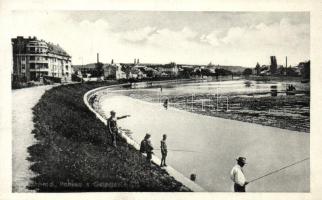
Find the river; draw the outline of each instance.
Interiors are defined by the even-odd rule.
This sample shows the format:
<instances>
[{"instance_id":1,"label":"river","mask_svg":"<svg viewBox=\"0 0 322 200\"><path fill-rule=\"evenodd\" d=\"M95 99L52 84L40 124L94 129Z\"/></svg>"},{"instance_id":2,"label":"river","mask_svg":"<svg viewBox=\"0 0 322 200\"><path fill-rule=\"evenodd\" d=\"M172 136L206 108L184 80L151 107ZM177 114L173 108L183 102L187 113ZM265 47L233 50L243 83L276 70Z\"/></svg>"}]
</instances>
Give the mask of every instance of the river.
<instances>
[{"instance_id":1,"label":"river","mask_svg":"<svg viewBox=\"0 0 322 200\"><path fill-rule=\"evenodd\" d=\"M169 151L167 163L188 177L194 172L197 176L196 182L208 191L217 192L228 192L232 191L232 183L229 176L230 170L235 165L237 156L245 156L248 162L244 171L248 181L310 156L310 143L309 134L271 127L225 119L201 115L176 109L171 107L166 111L160 103L152 103L132 98L128 96L124 96L124 92L120 92L114 91L103 96L100 101L100 105L107 117L111 109L115 110L118 115L129 114L131 117L119 121L119 126L123 128L131 130L133 139L139 142L147 132L152 135L152 142L155 148L159 148L163 133L168 135L168 149L176 149L193 151L195 152L175 151ZM308 160L252 183L248 185L247 191L252 192L310 192L310 166ZM188 85L189 89L177 87L173 88L176 92L163 89L163 92L172 92L180 95L180 90L185 92L189 91L200 92L197 85ZM201 88L215 88L210 85L205 86L201 84ZM160 158L160 152L156 149L155 154ZM155 93L155 89L150 89Z\"/></svg>"}]
</instances>

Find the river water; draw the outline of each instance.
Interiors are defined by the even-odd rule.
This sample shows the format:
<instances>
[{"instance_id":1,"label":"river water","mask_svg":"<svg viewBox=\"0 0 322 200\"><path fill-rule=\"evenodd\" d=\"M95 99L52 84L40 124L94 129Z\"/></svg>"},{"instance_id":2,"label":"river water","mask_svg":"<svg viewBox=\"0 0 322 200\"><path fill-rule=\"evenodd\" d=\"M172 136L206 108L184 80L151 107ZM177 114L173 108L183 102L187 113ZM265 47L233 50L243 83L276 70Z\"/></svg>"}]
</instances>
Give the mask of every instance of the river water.
<instances>
[{"instance_id":1,"label":"river water","mask_svg":"<svg viewBox=\"0 0 322 200\"><path fill-rule=\"evenodd\" d=\"M163 133L168 135L168 149L186 150L195 152L175 151L169 151L167 163L188 177L194 172L197 176L196 182L208 191L219 192L232 192L232 183L229 176L230 170L235 165L237 156L245 156L248 163L244 170L247 179L250 180L303 159L309 157L309 134L237 121L201 115L172 108L165 110L161 104L142 101L126 96L121 92L113 91L102 97L99 104L107 117L111 110L115 110L117 115L130 114L130 118L123 119L118 122L120 127L131 130L133 139L139 142L146 133L150 133L154 148L160 148L160 142ZM247 191L252 192L310 192L310 163L306 161L261 179L248 185ZM214 83L198 83L168 88L164 88L162 92L167 92L179 95L185 92L201 92L212 91L219 86ZM230 84L226 81L227 91L235 91ZM261 86L256 85L261 89L270 87L269 85ZM148 89L151 93L155 94L156 89ZM155 150L155 155L160 156L159 150ZM225 91L225 85L220 90Z\"/></svg>"}]
</instances>

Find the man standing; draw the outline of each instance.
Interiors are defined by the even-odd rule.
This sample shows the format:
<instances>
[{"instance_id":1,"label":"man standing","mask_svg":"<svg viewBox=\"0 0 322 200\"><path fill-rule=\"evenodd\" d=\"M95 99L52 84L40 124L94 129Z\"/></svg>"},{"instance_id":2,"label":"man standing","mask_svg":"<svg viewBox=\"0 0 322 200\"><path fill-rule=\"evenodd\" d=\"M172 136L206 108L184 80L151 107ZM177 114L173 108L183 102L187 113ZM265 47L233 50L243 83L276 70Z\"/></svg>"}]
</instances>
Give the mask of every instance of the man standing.
<instances>
[{"instance_id":1,"label":"man standing","mask_svg":"<svg viewBox=\"0 0 322 200\"><path fill-rule=\"evenodd\" d=\"M161 162L160 166L162 167L163 166L167 166L166 163L167 150L167 146L166 142L167 136L165 133L163 136L163 139L161 141L161 156L162 154Z\"/></svg>"},{"instance_id":2,"label":"man standing","mask_svg":"<svg viewBox=\"0 0 322 200\"><path fill-rule=\"evenodd\" d=\"M166 110L168 109L168 106L169 100L167 99L165 100L163 105Z\"/></svg>"},{"instance_id":3,"label":"man standing","mask_svg":"<svg viewBox=\"0 0 322 200\"><path fill-rule=\"evenodd\" d=\"M231 179L234 183L234 192L244 192L246 191L245 188L248 183L246 180L245 176L243 172L243 167L246 163L246 158L244 157L239 157L237 160L237 165L234 166L231 171L230 175Z\"/></svg>"},{"instance_id":4,"label":"man standing","mask_svg":"<svg viewBox=\"0 0 322 200\"><path fill-rule=\"evenodd\" d=\"M115 111L112 110L110 113L110 117L107 120L107 127L109 132L111 136L112 141L112 145L115 147L117 147L116 142L116 137L118 133L118 131L117 120L124 119L122 118L130 117L130 115L125 115L120 117L116 117L116 115Z\"/></svg>"},{"instance_id":5,"label":"man standing","mask_svg":"<svg viewBox=\"0 0 322 200\"><path fill-rule=\"evenodd\" d=\"M145 149L147 156L146 158L149 163L151 163L152 156L153 152L153 147L150 139L151 135L147 133L145 137Z\"/></svg>"}]
</instances>

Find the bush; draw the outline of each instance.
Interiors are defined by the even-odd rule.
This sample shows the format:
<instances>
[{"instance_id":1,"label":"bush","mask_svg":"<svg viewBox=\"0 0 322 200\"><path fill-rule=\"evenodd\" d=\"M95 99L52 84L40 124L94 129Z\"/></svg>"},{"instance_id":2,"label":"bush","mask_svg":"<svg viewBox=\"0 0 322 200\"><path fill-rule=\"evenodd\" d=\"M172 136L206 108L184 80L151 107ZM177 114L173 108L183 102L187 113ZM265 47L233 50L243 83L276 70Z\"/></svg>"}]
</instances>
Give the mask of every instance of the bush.
<instances>
[{"instance_id":1,"label":"bush","mask_svg":"<svg viewBox=\"0 0 322 200\"><path fill-rule=\"evenodd\" d=\"M44 82L48 83L47 82L53 83L51 82L57 83L61 83L61 78L57 77L48 76L44 76L43 78Z\"/></svg>"}]
</instances>

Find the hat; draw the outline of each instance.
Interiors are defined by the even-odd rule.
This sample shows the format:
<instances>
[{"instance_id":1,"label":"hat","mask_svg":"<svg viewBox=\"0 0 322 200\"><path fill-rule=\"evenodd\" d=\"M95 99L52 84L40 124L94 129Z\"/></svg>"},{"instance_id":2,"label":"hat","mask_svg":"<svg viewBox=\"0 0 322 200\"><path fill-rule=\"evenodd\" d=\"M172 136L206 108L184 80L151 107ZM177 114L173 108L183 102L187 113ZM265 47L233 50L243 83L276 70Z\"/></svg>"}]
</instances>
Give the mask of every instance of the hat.
<instances>
[{"instance_id":1,"label":"hat","mask_svg":"<svg viewBox=\"0 0 322 200\"><path fill-rule=\"evenodd\" d=\"M148 132L145 137L145 138L149 138L151 136Z\"/></svg>"},{"instance_id":2,"label":"hat","mask_svg":"<svg viewBox=\"0 0 322 200\"><path fill-rule=\"evenodd\" d=\"M242 163L246 164L246 158L244 157L238 157L238 159L235 159L239 162L243 162Z\"/></svg>"},{"instance_id":3,"label":"hat","mask_svg":"<svg viewBox=\"0 0 322 200\"><path fill-rule=\"evenodd\" d=\"M116 114L114 110L113 110L109 112L111 113L109 114Z\"/></svg>"}]
</instances>

